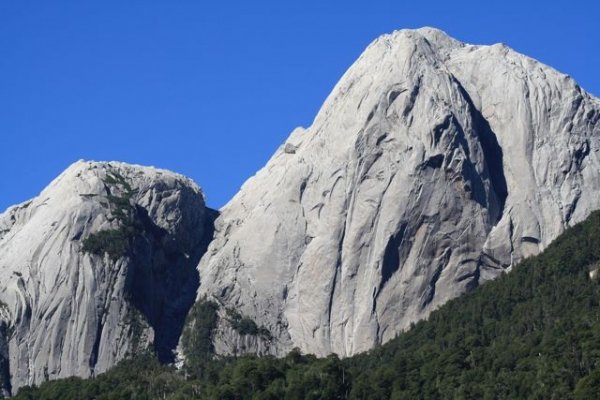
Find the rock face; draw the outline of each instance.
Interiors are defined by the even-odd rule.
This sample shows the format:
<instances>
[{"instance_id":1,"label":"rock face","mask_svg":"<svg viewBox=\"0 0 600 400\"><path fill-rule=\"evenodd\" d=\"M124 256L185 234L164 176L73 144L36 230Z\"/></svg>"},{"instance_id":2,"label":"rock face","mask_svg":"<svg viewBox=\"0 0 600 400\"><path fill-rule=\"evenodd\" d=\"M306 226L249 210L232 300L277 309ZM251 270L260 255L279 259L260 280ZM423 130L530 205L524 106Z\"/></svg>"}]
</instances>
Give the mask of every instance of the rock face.
<instances>
[{"instance_id":1,"label":"rock face","mask_svg":"<svg viewBox=\"0 0 600 400\"><path fill-rule=\"evenodd\" d=\"M591 211L600 207L600 102L581 89L571 78L503 45L481 46L463 44L434 29L402 30L378 38L343 76L308 129L297 128L261 171L246 182L238 194L221 210L214 240L199 265L201 284L198 297L214 299L224 309L234 309L271 333L249 339L235 330L223 311L213 339L219 353L249 352L283 354L296 346L309 353L351 355L388 340L447 301L502 273L523 258L539 252L567 227L585 218Z\"/></svg>"},{"instance_id":2,"label":"rock face","mask_svg":"<svg viewBox=\"0 0 600 400\"><path fill-rule=\"evenodd\" d=\"M187 311L193 303L198 285L196 266L206 246L205 236L212 237L211 212L205 208L202 191L189 179L167 171L118 163L80 162L74 164L56 179L36 199L8 209L0 218L0 380L6 394L26 384L38 384L48 379L72 376L86 377L104 371L126 356L152 346L163 360L170 360L180 334Z\"/></svg>"}]
</instances>

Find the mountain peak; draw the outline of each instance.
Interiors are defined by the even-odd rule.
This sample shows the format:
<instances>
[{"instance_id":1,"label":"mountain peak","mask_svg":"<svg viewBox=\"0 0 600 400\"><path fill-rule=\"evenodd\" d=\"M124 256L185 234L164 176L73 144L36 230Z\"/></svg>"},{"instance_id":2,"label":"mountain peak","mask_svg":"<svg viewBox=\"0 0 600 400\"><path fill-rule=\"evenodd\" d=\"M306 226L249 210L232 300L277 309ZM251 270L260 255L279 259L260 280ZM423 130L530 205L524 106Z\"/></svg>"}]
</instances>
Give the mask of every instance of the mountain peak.
<instances>
[{"instance_id":1,"label":"mountain peak","mask_svg":"<svg viewBox=\"0 0 600 400\"><path fill-rule=\"evenodd\" d=\"M0 370L0 377L11 376L7 392L27 384L38 384L48 379L72 376L90 376L106 370L125 357L154 348L163 361L170 361L181 331L186 313L193 302L198 284L197 264L206 246L206 237L212 237L211 219L199 187L189 179L169 171L117 162L101 162L80 160L71 165L35 198L0 214Z\"/></svg>"},{"instance_id":2,"label":"mountain peak","mask_svg":"<svg viewBox=\"0 0 600 400\"><path fill-rule=\"evenodd\" d=\"M443 31L436 28L428 27L424 27L416 29L404 29L396 30L391 33L381 35L370 44L361 57L381 57L383 53L387 53L393 51L400 53L408 51L421 51L426 48L435 52L448 52L453 49L466 46L466 44L453 38Z\"/></svg>"},{"instance_id":3,"label":"mountain peak","mask_svg":"<svg viewBox=\"0 0 600 400\"><path fill-rule=\"evenodd\" d=\"M437 28L426 26L421 28L411 29L404 29L396 30L390 34L384 36L390 36L393 38L405 37L413 40L417 40L423 38L429 42L437 46L452 47L460 47L465 45L464 43L452 37L445 32Z\"/></svg>"},{"instance_id":4,"label":"mountain peak","mask_svg":"<svg viewBox=\"0 0 600 400\"><path fill-rule=\"evenodd\" d=\"M600 111L597 101L564 75L503 45L483 46L465 45L434 28L394 31L375 40L346 72L323 105L311 127L296 130L263 169L257 173L223 209L217 224L217 234L199 268L202 281L198 296L212 298L225 309L234 308L272 332L272 342L257 337L250 343L234 332L225 317L221 318L214 342L218 353L235 354L243 343L248 352L283 354L295 346L309 353L350 355L388 340L442 304L507 270L520 260L545 248L559 233L600 207L600 158Z\"/></svg>"}]
</instances>

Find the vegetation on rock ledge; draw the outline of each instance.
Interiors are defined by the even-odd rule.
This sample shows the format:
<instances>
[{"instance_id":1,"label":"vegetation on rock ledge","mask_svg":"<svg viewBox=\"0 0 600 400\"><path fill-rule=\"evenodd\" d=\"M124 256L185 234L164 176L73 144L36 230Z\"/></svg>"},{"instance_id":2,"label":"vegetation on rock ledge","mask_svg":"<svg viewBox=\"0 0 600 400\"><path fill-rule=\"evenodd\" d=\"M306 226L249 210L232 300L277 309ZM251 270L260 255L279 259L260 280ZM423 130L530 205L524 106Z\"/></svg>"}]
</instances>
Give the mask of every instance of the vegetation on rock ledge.
<instances>
[{"instance_id":1,"label":"vegetation on rock ledge","mask_svg":"<svg viewBox=\"0 0 600 400\"><path fill-rule=\"evenodd\" d=\"M258 326L255 321L250 318L242 316L240 313L233 309L227 307L226 311L228 316L228 320L231 325L233 329L241 335L245 335L260 336L268 340L272 339L272 336L269 330L263 326Z\"/></svg>"},{"instance_id":2,"label":"vegetation on rock ledge","mask_svg":"<svg viewBox=\"0 0 600 400\"><path fill-rule=\"evenodd\" d=\"M217 325L218 317L217 318L218 303L204 299L196 302L189 311L185 324L184 330L182 334L181 345L186 358L185 365L187 373L193 376L199 376L203 371L214 355L213 336L214 331Z\"/></svg>"},{"instance_id":3,"label":"vegetation on rock ledge","mask_svg":"<svg viewBox=\"0 0 600 400\"><path fill-rule=\"evenodd\" d=\"M82 251L88 253L99 255L107 253L112 260L115 261L127 254L129 250L129 244L130 234L125 228L121 227L122 228L100 231L92 234L85 239L82 244Z\"/></svg>"},{"instance_id":4,"label":"vegetation on rock ledge","mask_svg":"<svg viewBox=\"0 0 600 400\"><path fill-rule=\"evenodd\" d=\"M118 228L104 230L90 234L82 243L82 251L84 252L101 256L106 253L114 261L129 254L132 239L140 230L139 224L136 223L135 219L136 209L131 203L131 198L136 192L122 175L117 172L107 173L103 181L106 185L108 205L111 216L110 221L116 220L119 226ZM112 195L111 188L122 192L121 196Z\"/></svg>"}]
</instances>

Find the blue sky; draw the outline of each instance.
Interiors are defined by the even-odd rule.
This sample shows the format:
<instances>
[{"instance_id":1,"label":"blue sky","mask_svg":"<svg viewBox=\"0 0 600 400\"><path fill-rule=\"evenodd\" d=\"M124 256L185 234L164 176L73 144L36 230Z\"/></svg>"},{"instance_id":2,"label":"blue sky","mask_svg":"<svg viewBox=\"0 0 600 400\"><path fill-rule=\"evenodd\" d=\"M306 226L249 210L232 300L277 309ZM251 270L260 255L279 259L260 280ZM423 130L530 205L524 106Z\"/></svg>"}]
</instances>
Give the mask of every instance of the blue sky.
<instances>
[{"instance_id":1,"label":"blue sky","mask_svg":"<svg viewBox=\"0 0 600 400\"><path fill-rule=\"evenodd\" d=\"M0 210L36 195L57 175L76 159L117 160L166 168L192 177L205 191L209 206L220 207L232 197L244 181L262 167L295 126L309 126L325 98L345 70L376 36L396 29L434 26L465 42L480 44L502 42L574 77L587 90L600 96L600 6L598 2L502 1L493 3L477 1L282 1L111 1L49 1L5 0L0 3Z\"/></svg>"}]
</instances>

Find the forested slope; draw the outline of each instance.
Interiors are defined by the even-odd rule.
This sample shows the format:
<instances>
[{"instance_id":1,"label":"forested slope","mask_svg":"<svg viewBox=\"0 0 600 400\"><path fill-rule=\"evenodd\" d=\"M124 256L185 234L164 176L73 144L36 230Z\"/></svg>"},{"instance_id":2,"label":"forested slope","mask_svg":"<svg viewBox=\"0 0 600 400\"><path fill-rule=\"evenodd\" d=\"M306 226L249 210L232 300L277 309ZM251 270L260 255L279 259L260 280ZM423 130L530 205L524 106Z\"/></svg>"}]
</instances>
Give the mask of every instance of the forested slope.
<instances>
[{"instance_id":1,"label":"forested slope","mask_svg":"<svg viewBox=\"0 0 600 400\"><path fill-rule=\"evenodd\" d=\"M600 212L595 212L587 220L564 233L541 254L524 261L512 271L464 296L454 300L432 313L428 321L421 322L385 345L342 361L334 355L321 359L294 351L284 358L258 357L227 358L205 362L201 357L181 372L160 365L151 355L124 362L112 370L93 379L84 380L76 378L45 383L38 388L24 388L17 394L16 399L143 399L158 398L179 399L192 398L225 399L388 399L520 399L585 399L600 398L600 283L589 275L600 261Z\"/></svg>"}]
</instances>

